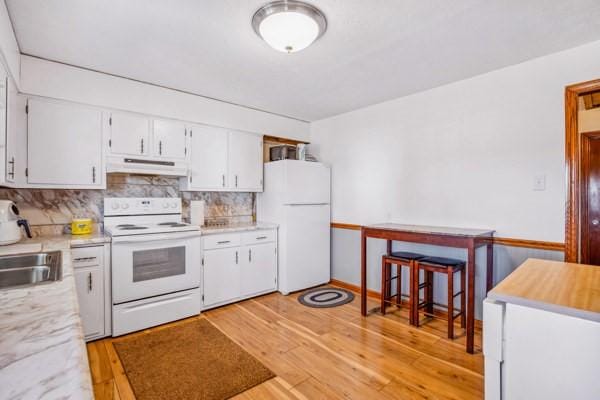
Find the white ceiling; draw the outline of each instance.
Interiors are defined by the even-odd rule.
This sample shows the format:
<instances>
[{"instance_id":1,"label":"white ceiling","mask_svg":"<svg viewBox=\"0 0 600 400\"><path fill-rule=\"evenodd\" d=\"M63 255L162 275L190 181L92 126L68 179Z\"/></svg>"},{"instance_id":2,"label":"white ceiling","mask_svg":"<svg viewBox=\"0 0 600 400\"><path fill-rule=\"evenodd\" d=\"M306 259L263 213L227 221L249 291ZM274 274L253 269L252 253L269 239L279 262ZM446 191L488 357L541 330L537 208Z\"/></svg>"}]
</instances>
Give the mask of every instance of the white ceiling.
<instances>
[{"instance_id":1,"label":"white ceiling","mask_svg":"<svg viewBox=\"0 0 600 400\"><path fill-rule=\"evenodd\" d=\"M600 0L311 0L328 18L328 29L324 36L306 50L290 55L273 50L256 36L250 24L251 15L268 0L6 0L22 53L173 88L304 120L312 121L455 81L571 47L600 39Z\"/></svg>"}]
</instances>

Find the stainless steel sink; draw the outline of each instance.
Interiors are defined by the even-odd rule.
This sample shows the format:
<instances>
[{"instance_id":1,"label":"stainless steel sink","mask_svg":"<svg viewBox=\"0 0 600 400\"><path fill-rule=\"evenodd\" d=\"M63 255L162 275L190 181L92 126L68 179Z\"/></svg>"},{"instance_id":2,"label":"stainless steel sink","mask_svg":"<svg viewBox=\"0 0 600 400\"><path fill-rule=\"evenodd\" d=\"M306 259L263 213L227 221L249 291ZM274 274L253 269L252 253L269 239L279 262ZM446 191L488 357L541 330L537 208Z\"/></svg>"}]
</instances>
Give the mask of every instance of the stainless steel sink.
<instances>
[{"instance_id":1,"label":"stainless steel sink","mask_svg":"<svg viewBox=\"0 0 600 400\"><path fill-rule=\"evenodd\" d=\"M62 263L60 251L53 251L18 255L0 256L0 288L39 284L45 282L62 280Z\"/></svg>"}]
</instances>

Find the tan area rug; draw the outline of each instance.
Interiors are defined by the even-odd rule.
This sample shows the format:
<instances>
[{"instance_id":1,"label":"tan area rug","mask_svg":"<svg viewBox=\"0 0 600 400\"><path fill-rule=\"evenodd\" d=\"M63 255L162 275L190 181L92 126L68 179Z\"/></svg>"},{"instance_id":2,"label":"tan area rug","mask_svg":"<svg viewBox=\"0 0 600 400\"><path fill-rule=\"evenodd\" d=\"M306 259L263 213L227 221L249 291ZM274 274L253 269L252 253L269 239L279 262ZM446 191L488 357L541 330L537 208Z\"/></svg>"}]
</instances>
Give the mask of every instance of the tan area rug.
<instances>
[{"instance_id":1,"label":"tan area rug","mask_svg":"<svg viewBox=\"0 0 600 400\"><path fill-rule=\"evenodd\" d=\"M201 399L206 400L227 399L276 376L269 369L231 340L204 318L187 323L155 331L128 339L113 342L137 400Z\"/></svg>"}]
</instances>

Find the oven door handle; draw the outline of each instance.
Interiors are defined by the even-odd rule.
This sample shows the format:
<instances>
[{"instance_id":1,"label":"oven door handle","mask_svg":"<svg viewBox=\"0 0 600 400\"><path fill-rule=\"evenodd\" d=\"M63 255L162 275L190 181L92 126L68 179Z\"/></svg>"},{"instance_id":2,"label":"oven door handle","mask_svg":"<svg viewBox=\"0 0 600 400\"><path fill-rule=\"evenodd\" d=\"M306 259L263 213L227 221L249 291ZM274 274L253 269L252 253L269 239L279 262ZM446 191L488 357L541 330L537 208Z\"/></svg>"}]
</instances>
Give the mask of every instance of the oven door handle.
<instances>
[{"instance_id":1,"label":"oven door handle","mask_svg":"<svg viewBox=\"0 0 600 400\"><path fill-rule=\"evenodd\" d=\"M174 240L193 238L198 237L198 239L201 235L200 231L192 231L190 232L175 233L159 234L137 235L129 236L122 236L112 237L112 243L119 244L147 242L165 241Z\"/></svg>"}]
</instances>

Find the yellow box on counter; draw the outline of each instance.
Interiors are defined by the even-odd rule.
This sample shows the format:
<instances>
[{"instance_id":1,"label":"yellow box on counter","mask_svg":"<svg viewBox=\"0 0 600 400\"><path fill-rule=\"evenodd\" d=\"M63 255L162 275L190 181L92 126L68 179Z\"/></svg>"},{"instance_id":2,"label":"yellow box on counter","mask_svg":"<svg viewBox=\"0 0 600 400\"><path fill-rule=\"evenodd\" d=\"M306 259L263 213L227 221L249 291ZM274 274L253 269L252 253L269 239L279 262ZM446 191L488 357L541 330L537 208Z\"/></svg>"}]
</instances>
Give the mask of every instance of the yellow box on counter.
<instances>
[{"instance_id":1,"label":"yellow box on counter","mask_svg":"<svg viewBox=\"0 0 600 400\"><path fill-rule=\"evenodd\" d=\"M73 219L71 225L71 233L74 235L92 234L92 228L93 222L91 218L80 218L78 219Z\"/></svg>"}]
</instances>

